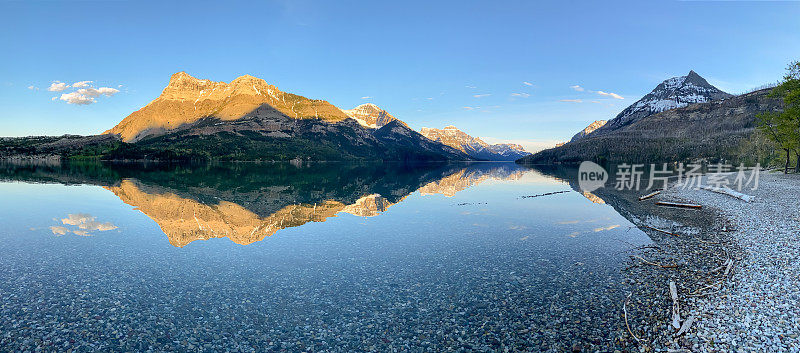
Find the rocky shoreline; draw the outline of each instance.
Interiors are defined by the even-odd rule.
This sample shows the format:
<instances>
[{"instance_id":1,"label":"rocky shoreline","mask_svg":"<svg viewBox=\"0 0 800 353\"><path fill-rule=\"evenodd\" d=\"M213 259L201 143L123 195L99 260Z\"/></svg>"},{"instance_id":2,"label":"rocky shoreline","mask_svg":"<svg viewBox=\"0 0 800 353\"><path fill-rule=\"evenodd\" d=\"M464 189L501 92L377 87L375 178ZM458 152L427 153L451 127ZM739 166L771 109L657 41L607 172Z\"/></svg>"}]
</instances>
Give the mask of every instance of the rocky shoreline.
<instances>
[{"instance_id":1,"label":"rocky shoreline","mask_svg":"<svg viewBox=\"0 0 800 353\"><path fill-rule=\"evenodd\" d=\"M682 210L662 208L650 210L654 216L633 221L654 239L654 246L636 249L631 256L631 265L627 270L630 298L626 305L626 314L630 330L625 328L619 339L622 346L639 347L638 351L699 352L800 352L800 202L800 176L761 172L758 189L742 191L756 198L749 203L733 197L677 184L671 185L658 196L658 200L682 201L702 205L703 210ZM677 335L671 321L672 302L669 290L669 281L676 283L682 324L692 317L693 323L685 334ZM652 229L668 230L671 234ZM731 182L736 175L729 175Z\"/></svg>"}]
</instances>

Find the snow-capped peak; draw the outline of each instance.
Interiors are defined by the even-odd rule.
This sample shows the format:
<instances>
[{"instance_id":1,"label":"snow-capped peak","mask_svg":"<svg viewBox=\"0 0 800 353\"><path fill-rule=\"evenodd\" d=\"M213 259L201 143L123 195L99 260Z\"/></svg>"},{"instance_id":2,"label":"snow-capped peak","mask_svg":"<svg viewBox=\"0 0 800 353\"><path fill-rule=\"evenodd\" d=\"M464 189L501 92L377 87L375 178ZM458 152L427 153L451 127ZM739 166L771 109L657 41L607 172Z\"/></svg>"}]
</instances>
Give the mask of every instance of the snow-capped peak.
<instances>
[{"instance_id":1,"label":"snow-capped peak","mask_svg":"<svg viewBox=\"0 0 800 353\"><path fill-rule=\"evenodd\" d=\"M372 103L365 103L349 110L342 110L345 114L355 120L363 126L378 129L389 123L396 120L399 121L387 112L376 105ZM405 123L400 121L402 124L407 126Z\"/></svg>"},{"instance_id":2,"label":"snow-capped peak","mask_svg":"<svg viewBox=\"0 0 800 353\"><path fill-rule=\"evenodd\" d=\"M703 78L692 70L685 76L674 77L663 81L656 88L639 100L624 110L612 120L596 131L600 133L617 129L623 126L629 125L647 116L696 103L701 103L731 97L731 95L722 91L710 84Z\"/></svg>"}]
</instances>

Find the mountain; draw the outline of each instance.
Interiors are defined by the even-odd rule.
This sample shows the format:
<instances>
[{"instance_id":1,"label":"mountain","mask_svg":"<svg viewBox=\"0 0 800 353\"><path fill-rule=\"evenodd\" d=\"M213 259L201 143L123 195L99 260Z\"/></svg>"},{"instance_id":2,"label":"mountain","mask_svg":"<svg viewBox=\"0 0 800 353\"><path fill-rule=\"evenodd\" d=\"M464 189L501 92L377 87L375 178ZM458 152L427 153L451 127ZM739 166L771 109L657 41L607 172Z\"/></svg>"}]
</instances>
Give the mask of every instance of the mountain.
<instances>
[{"instance_id":1,"label":"mountain","mask_svg":"<svg viewBox=\"0 0 800 353\"><path fill-rule=\"evenodd\" d=\"M394 120L375 131L374 136L380 140L385 142L395 147L400 150L399 155L404 156L412 154L420 150L433 154L440 154L450 159L465 159L462 157L468 155L459 150L448 145L427 139L421 134L411 129L402 122L398 120Z\"/></svg>"},{"instance_id":2,"label":"mountain","mask_svg":"<svg viewBox=\"0 0 800 353\"><path fill-rule=\"evenodd\" d=\"M515 144L498 144L490 145L479 138L473 137L465 133L454 126L450 125L443 129L439 129L423 127L420 131L421 134L429 139L452 147L476 159L498 161L508 161L515 160L530 154L524 150L522 146Z\"/></svg>"},{"instance_id":3,"label":"mountain","mask_svg":"<svg viewBox=\"0 0 800 353\"><path fill-rule=\"evenodd\" d=\"M659 84L649 93L622 111L613 119L596 130L594 134L601 134L616 130L636 122L650 115L696 103L703 103L732 97L732 95L722 91L710 84L698 74L691 70L686 76L674 77L666 80Z\"/></svg>"},{"instance_id":4,"label":"mountain","mask_svg":"<svg viewBox=\"0 0 800 353\"><path fill-rule=\"evenodd\" d=\"M632 123L600 133L601 128L583 138L556 148L547 149L516 161L525 164L576 163L586 160L601 162L645 163L690 161L705 158L712 161L725 160L734 164L743 163L754 164L770 154L762 147L766 144L755 134L757 122L756 114L766 111L777 111L782 109L782 101L768 96L772 89L761 89L753 92L716 101L692 104L643 117Z\"/></svg>"},{"instance_id":5,"label":"mountain","mask_svg":"<svg viewBox=\"0 0 800 353\"><path fill-rule=\"evenodd\" d=\"M363 126L371 128L380 128L393 121L398 121L404 125L407 126L404 122L400 121L391 115L386 111L371 103L367 103L358 106L350 110L342 110L345 114L356 121Z\"/></svg>"},{"instance_id":6,"label":"mountain","mask_svg":"<svg viewBox=\"0 0 800 353\"><path fill-rule=\"evenodd\" d=\"M323 121L338 122L349 117L336 107L324 100L316 100L285 92L261 79L248 75L239 77L229 83L197 79L182 71L172 75L168 84L159 97L142 108L128 116L104 134L117 134L126 142L135 142L149 136L162 135L185 124L192 123L204 118L213 117L225 122L240 119L263 105L268 105L287 117L298 119L319 119Z\"/></svg>"},{"instance_id":7,"label":"mountain","mask_svg":"<svg viewBox=\"0 0 800 353\"><path fill-rule=\"evenodd\" d=\"M603 126L607 123L607 120L596 120L581 131L579 132L571 138L570 142L573 142L578 140L593 132L594 131Z\"/></svg>"},{"instance_id":8,"label":"mountain","mask_svg":"<svg viewBox=\"0 0 800 353\"><path fill-rule=\"evenodd\" d=\"M524 147L518 144L504 143L502 144L495 144L489 145L489 151L493 152L493 153L502 157L496 160L507 161L512 161L522 157L531 154L525 150Z\"/></svg>"}]
</instances>

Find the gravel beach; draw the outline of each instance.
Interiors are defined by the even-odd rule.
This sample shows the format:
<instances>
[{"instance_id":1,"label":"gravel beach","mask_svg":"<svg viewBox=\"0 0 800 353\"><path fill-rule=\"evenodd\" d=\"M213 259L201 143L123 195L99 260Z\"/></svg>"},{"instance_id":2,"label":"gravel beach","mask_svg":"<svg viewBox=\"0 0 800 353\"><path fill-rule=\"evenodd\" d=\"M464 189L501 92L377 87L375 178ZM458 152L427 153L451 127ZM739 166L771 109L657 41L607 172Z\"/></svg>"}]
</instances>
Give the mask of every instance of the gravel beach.
<instances>
[{"instance_id":1,"label":"gravel beach","mask_svg":"<svg viewBox=\"0 0 800 353\"><path fill-rule=\"evenodd\" d=\"M664 192L663 197L681 199L698 203L730 222L731 227L723 229L725 235L739 251L732 251L728 256L734 260L730 276L722 281L722 286L708 295L685 299L685 317L696 315L697 320L687 334L688 340L683 342L696 352L800 352L800 244L800 176L762 172L757 190L744 189L744 193L755 196L755 200L748 203L733 197L708 191L673 187Z\"/></svg>"}]
</instances>

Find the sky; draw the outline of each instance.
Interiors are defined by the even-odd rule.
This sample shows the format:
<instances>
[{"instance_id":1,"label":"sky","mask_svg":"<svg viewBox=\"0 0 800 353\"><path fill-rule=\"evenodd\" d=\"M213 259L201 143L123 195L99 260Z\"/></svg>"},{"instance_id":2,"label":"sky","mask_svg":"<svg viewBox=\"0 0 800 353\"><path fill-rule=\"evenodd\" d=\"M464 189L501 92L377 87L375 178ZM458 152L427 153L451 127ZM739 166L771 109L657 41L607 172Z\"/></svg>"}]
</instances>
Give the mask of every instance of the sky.
<instances>
[{"instance_id":1,"label":"sky","mask_svg":"<svg viewBox=\"0 0 800 353\"><path fill-rule=\"evenodd\" d=\"M16 1L0 0L0 136L99 134L157 97L174 72L184 71L200 79L228 82L246 73L263 79L284 91L327 101L345 110L364 103L374 103L415 128L453 125L490 143L516 142L533 151L564 141L595 120L609 120L667 78L685 75L692 69L723 91L736 94L779 80L789 62L800 59L800 2L790 1L607 1L252 1Z\"/></svg>"}]
</instances>

